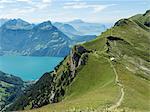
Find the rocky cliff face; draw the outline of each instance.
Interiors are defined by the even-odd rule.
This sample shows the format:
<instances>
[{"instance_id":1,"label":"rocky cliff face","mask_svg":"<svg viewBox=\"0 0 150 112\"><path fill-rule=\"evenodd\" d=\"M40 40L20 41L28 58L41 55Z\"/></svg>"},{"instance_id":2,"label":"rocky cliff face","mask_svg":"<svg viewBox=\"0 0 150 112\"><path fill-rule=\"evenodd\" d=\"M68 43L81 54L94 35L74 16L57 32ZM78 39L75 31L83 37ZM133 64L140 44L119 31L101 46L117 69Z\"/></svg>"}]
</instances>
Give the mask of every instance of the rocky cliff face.
<instances>
[{"instance_id":1,"label":"rocky cliff face","mask_svg":"<svg viewBox=\"0 0 150 112\"><path fill-rule=\"evenodd\" d=\"M31 88L27 89L23 96L16 100L16 102L10 106L8 110L21 110L25 108L26 106L30 106L30 108L37 108L45 105L50 103L54 103L58 102L62 100L65 94L66 89L72 82L76 76L76 72L79 67L86 64L86 61L88 57L87 53L89 52L84 47L80 46L75 46L73 50L71 52L70 56L66 57L55 69L53 72L47 73L44 74Z\"/></svg>"}]
</instances>

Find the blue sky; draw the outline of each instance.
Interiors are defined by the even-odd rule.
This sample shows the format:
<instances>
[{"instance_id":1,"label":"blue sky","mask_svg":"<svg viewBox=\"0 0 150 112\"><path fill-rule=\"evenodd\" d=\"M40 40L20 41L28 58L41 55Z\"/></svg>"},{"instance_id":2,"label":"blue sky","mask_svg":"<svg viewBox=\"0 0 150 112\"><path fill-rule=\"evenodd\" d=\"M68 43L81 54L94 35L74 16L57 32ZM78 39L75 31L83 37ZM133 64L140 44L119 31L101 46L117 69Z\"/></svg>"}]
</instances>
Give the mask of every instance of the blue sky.
<instances>
[{"instance_id":1,"label":"blue sky","mask_svg":"<svg viewBox=\"0 0 150 112\"><path fill-rule=\"evenodd\" d=\"M40 22L48 20L54 21L58 21L62 22L69 21L76 19L81 19L88 22L110 23L112 23L122 18L130 17L131 16L139 13L143 13L147 10L150 9L150 0L0 0L0 18L21 18L27 21L32 22Z\"/></svg>"}]
</instances>

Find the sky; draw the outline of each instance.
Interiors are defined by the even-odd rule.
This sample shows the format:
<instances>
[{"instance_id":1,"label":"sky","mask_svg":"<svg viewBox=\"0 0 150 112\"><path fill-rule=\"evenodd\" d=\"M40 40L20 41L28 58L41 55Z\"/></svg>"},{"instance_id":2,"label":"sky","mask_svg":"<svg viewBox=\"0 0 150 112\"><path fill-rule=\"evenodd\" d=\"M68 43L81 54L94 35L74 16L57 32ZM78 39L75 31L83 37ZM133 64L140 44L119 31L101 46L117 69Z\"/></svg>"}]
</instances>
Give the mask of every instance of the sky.
<instances>
[{"instance_id":1,"label":"sky","mask_svg":"<svg viewBox=\"0 0 150 112\"><path fill-rule=\"evenodd\" d=\"M81 19L84 21L90 22L109 23L113 23L118 20L122 18L126 18L136 14L143 13L147 10L150 9L150 0L0 0L0 18L20 18L25 20L29 22L36 23L49 20L52 21L56 21L63 22L70 21L76 19Z\"/></svg>"}]
</instances>

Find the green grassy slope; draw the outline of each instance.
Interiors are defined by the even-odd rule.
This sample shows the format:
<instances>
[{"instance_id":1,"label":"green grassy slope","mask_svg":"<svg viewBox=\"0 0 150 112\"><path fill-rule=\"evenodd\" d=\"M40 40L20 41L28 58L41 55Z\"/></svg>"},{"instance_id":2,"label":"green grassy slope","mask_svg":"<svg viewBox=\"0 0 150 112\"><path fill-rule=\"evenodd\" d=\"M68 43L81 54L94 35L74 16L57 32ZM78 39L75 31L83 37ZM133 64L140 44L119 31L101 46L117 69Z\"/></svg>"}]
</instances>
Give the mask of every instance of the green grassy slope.
<instances>
[{"instance_id":1,"label":"green grassy slope","mask_svg":"<svg viewBox=\"0 0 150 112\"><path fill-rule=\"evenodd\" d=\"M22 94L23 90L25 87L24 81L18 77L14 76L10 74L5 73L1 71L0 72L0 112L6 111L5 110L7 106L8 108L9 104L10 104L19 96Z\"/></svg>"},{"instance_id":2,"label":"green grassy slope","mask_svg":"<svg viewBox=\"0 0 150 112\"><path fill-rule=\"evenodd\" d=\"M5 97L10 95L8 94L10 93L6 92L6 88L10 88L14 86L13 85L5 82L4 81L0 81L0 85L4 88L0 88L0 99L1 101L5 99L2 98L6 98Z\"/></svg>"},{"instance_id":3,"label":"green grassy slope","mask_svg":"<svg viewBox=\"0 0 150 112\"><path fill-rule=\"evenodd\" d=\"M100 108L100 109L105 108L116 102L120 93L120 92L118 88L115 83L115 76L113 71L111 68L110 64L107 59L106 59L103 57L96 56L93 54L89 54L89 58L87 63L84 67L84 68L79 71L76 78L70 86L68 87L67 92L65 96L65 98L62 102L55 104L49 105L45 107L38 109L38 111L54 111L54 110L58 111L69 110L69 111L75 108L77 111L77 109L84 110L88 108L93 108L91 109ZM37 111L36 108L35 110L31 110L33 111Z\"/></svg>"},{"instance_id":4,"label":"green grassy slope","mask_svg":"<svg viewBox=\"0 0 150 112\"><path fill-rule=\"evenodd\" d=\"M149 26L145 26L145 22L149 22L150 14L149 11L144 14L139 15L135 17L132 17L128 19L123 19L117 22L115 26L105 32L100 36L96 39L90 42L84 43L83 47L90 51L88 54L88 59L85 65L80 65L82 66L76 68L76 76L72 82L67 86L65 88L65 94L60 102L52 104L47 105L37 109L29 110L25 110L31 112L67 112L65 111L72 112L77 112L84 111L89 112L93 111L98 112L112 111L121 112L150 112L150 104L149 100L150 90L149 91L150 85L150 52L149 47L150 49L150 33ZM61 74L61 72L67 70L60 66L57 71L61 71L58 73ZM72 58L69 56L65 61L66 63ZM140 20L143 18L144 22ZM65 66L66 64L62 65Z\"/></svg>"}]
</instances>

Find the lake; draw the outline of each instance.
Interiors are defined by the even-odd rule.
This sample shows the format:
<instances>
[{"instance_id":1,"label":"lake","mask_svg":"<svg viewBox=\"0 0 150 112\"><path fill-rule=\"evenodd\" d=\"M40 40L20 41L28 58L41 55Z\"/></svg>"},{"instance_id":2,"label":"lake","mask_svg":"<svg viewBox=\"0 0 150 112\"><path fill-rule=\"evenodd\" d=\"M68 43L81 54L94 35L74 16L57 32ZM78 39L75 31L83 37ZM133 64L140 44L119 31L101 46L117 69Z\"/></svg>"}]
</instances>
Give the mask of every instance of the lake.
<instances>
[{"instance_id":1,"label":"lake","mask_svg":"<svg viewBox=\"0 0 150 112\"><path fill-rule=\"evenodd\" d=\"M42 75L43 73L48 72L54 70L54 67L60 63L63 59L63 57L40 57L24 56L0 56L0 70L6 73L12 74L13 75L21 77L24 80L34 80L39 79Z\"/></svg>"}]
</instances>

